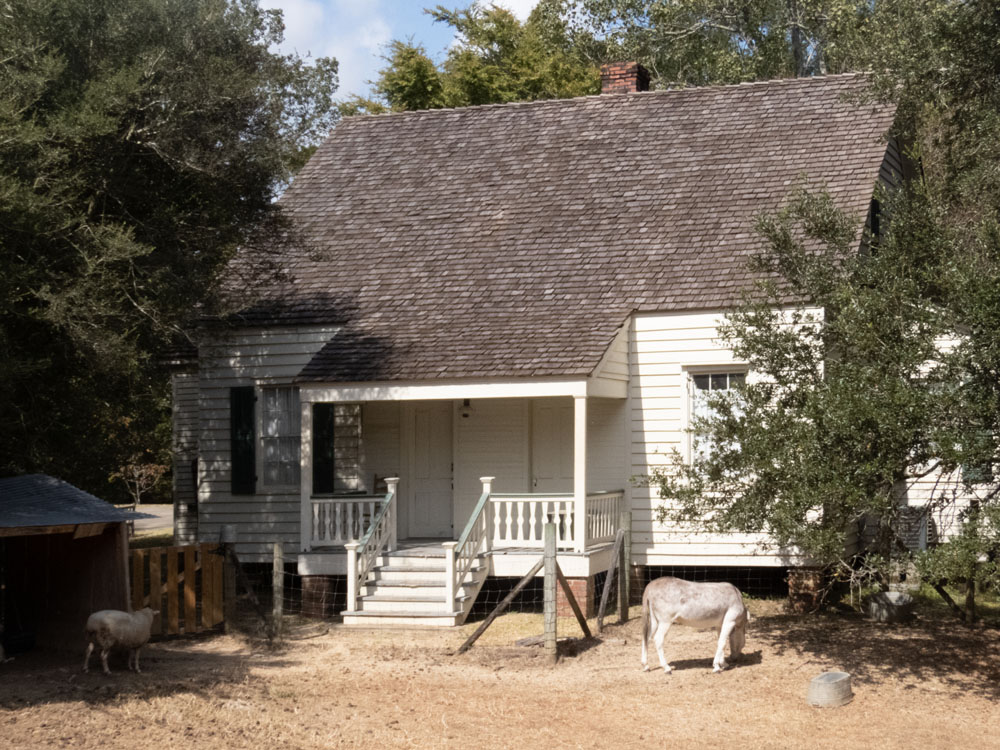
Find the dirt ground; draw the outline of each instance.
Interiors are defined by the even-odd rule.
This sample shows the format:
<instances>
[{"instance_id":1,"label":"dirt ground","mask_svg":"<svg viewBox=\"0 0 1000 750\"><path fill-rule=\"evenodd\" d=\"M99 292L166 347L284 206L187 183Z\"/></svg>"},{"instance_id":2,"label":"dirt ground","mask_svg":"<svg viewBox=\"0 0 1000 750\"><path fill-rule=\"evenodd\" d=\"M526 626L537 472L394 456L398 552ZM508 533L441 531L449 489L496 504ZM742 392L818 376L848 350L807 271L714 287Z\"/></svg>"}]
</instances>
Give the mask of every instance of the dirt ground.
<instances>
[{"instance_id":1,"label":"dirt ground","mask_svg":"<svg viewBox=\"0 0 1000 750\"><path fill-rule=\"evenodd\" d=\"M280 648L268 651L234 635L156 643L144 649L140 676L124 671L124 656L112 664L113 676L80 672L82 651L62 655L24 654L0 667L0 743L3 747L160 748L535 748L678 747L799 748L1000 747L1000 630L966 629L949 621L922 621L906 626L880 626L850 615L790 616L771 608L754 614L744 660L722 674L711 673L714 634L675 627L668 636L667 655L675 673L639 670L640 622L607 626L600 641L563 643L565 654L553 669L538 648L513 645L518 636L541 631L541 615L506 615L467 655L450 655L476 624L452 631L359 631L310 623L295 627ZM852 673L855 699L836 710L812 708L804 701L810 679L832 668ZM580 633L573 620L560 620L561 636Z\"/></svg>"}]
</instances>

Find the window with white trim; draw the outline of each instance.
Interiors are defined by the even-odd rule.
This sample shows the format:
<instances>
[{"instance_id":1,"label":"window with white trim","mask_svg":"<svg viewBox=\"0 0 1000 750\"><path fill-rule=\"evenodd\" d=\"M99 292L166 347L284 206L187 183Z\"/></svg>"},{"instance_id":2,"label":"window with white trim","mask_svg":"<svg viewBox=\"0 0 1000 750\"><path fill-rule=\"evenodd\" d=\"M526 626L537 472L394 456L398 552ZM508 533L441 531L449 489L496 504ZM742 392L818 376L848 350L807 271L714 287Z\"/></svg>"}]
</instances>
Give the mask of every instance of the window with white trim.
<instances>
[{"instance_id":1,"label":"window with white trim","mask_svg":"<svg viewBox=\"0 0 1000 750\"><path fill-rule=\"evenodd\" d=\"M689 427L694 425L696 419L710 418L715 414L709 403L709 398L712 394L735 389L744 383L746 379L746 372L741 370L732 370L715 372L705 371L690 372L690 381ZM709 454L711 447L707 437L703 435L692 434L690 445L690 458L705 457Z\"/></svg>"},{"instance_id":2,"label":"window with white trim","mask_svg":"<svg viewBox=\"0 0 1000 750\"><path fill-rule=\"evenodd\" d=\"M298 387L262 387L261 428L262 482L265 487L298 487L300 480L301 414Z\"/></svg>"}]
</instances>

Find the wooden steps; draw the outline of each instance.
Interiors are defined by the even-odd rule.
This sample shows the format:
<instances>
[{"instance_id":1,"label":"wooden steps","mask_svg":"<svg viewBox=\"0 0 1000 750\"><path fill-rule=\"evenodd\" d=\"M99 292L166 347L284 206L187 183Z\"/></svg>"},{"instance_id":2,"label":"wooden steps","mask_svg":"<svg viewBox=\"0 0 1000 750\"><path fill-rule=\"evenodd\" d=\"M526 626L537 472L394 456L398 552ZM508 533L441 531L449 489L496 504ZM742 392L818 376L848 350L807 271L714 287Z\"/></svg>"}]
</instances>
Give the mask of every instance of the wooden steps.
<instances>
[{"instance_id":1,"label":"wooden steps","mask_svg":"<svg viewBox=\"0 0 1000 750\"><path fill-rule=\"evenodd\" d=\"M368 627L399 626L428 626L443 627L461 624L469 613L488 572L488 567L483 559L474 566L457 592L453 602L446 601L446 572L443 549L424 545L415 549L404 549L383 555L376 563L360 593L357 609L342 612L344 624Z\"/></svg>"}]
</instances>

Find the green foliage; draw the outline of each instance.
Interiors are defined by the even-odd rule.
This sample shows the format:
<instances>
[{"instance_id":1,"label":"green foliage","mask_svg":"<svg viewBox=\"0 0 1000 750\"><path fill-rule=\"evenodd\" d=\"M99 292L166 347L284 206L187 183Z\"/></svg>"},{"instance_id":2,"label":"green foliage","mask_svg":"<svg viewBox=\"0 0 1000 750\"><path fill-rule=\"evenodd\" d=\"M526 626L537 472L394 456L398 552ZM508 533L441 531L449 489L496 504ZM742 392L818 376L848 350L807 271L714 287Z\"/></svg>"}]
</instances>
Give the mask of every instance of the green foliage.
<instances>
[{"instance_id":1,"label":"green foliage","mask_svg":"<svg viewBox=\"0 0 1000 750\"><path fill-rule=\"evenodd\" d=\"M0 473L42 471L66 478L102 496L108 493L107 477L132 455L152 449L161 463L169 444L162 423L169 411L167 383L155 359L199 313L208 311L218 276L237 245L264 241L280 224L274 198L304 153L334 122L332 95L336 86L336 61L321 58L312 65L270 51L281 38L281 15L245 0L0 0L0 264L0 380Z\"/></svg>"},{"instance_id":2,"label":"green foliage","mask_svg":"<svg viewBox=\"0 0 1000 750\"><path fill-rule=\"evenodd\" d=\"M445 106L444 90L441 75L422 47L398 41L392 42L388 59L389 65L382 73L379 83L379 90L385 97L391 109L396 111L438 108Z\"/></svg>"},{"instance_id":3,"label":"green foliage","mask_svg":"<svg viewBox=\"0 0 1000 750\"><path fill-rule=\"evenodd\" d=\"M990 589L1000 592L1000 560L994 552L1000 548L1000 506L994 503L983 508L976 506L964 513L960 533L945 544L933 547L919 553L916 559L917 568L924 579L932 582L967 581L972 578L980 589Z\"/></svg>"},{"instance_id":4,"label":"green foliage","mask_svg":"<svg viewBox=\"0 0 1000 750\"><path fill-rule=\"evenodd\" d=\"M638 60L650 70L658 88L729 83L848 71L852 70L861 52L873 3L859 0L566 0L563 11L573 42L593 60Z\"/></svg>"},{"instance_id":5,"label":"green foliage","mask_svg":"<svg viewBox=\"0 0 1000 750\"><path fill-rule=\"evenodd\" d=\"M786 211L759 222L768 247L756 266L774 280L731 316L723 335L757 376L732 398L717 397L717 416L694 426L718 447L691 466L680 460L652 476L667 501L660 517L708 524L716 529L769 530L783 544L798 544L825 563L840 561L848 535L861 527L873 538L865 568L882 576L903 562L895 531L910 483L931 470L940 475L927 513L949 506L959 519L958 537L919 556L918 567L930 581L974 581L981 586L997 586L1000 518L1000 335L1000 147L1000 14L989 0L878 0L861 13L863 34L840 37L839 49L853 65L874 70L870 95L898 103L897 134L921 166L922 177L903 194L883 197L882 237L857 245L856 230L822 195L797 194ZM811 321L800 313L775 314L775 306L809 301L824 313ZM937 346L944 337L956 342L952 348Z\"/></svg>"},{"instance_id":6,"label":"green foliage","mask_svg":"<svg viewBox=\"0 0 1000 750\"><path fill-rule=\"evenodd\" d=\"M438 21L455 29L458 39L441 66L436 66L423 47L412 42L393 41L385 58L387 64L375 84L377 99L349 98L341 107L341 114L378 113L387 109L398 111L570 97L598 93L600 88L599 70L574 50L565 33L565 27L558 15L558 3L546 0L522 23L506 9L497 6L474 4L464 9L449 10L441 6L427 11Z\"/></svg>"},{"instance_id":7,"label":"green foliage","mask_svg":"<svg viewBox=\"0 0 1000 750\"><path fill-rule=\"evenodd\" d=\"M769 531L780 545L798 545L824 564L842 561L848 535L866 528L876 536L876 550L888 557L893 550L893 526L899 519L901 493L932 466L949 473L958 466L958 449L953 440L954 410L952 400L942 396L938 338L949 333L950 317L933 299L938 292L939 263L950 241L926 195L917 190L887 201L882 219L891 227L861 255L855 249L860 229L823 194L799 190L781 213L762 217L758 226L767 247L755 261L755 270L767 278L725 322L719 334L754 376L733 394L722 392L711 400L715 416L695 422L693 431L712 447L688 464L677 455L672 465L651 475L666 502L660 516L684 523L703 523L716 530ZM787 304L807 301L814 311Z\"/></svg>"}]
</instances>

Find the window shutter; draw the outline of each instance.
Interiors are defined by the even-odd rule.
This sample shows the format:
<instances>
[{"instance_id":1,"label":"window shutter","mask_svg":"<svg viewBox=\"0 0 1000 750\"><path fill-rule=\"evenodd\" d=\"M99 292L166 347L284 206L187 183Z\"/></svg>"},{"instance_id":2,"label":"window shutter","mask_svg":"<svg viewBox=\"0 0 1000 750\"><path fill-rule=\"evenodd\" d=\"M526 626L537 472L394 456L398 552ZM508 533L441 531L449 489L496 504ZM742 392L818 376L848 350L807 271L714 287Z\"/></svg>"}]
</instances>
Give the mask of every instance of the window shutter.
<instances>
[{"instance_id":1,"label":"window shutter","mask_svg":"<svg viewBox=\"0 0 1000 750\"><path fill-rule=\"evenodd\" d=\"M255 455L254 405L255 397L253 386L230 388L231 454L231 492L235 495L243 495L254 494L256 478Z\"/></svg>"},{"instance_id":2,"label":"window shutter","mask_svg":"<svg viewBox=\"0 0 1000 750\"><path fill-rule=\"evenodd\" d=\"M334 493L335 461L334 437L335 427L335 404L318 404L313 405L313 493L318 494Z\"/></svg>"}]
</instances>

